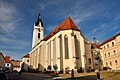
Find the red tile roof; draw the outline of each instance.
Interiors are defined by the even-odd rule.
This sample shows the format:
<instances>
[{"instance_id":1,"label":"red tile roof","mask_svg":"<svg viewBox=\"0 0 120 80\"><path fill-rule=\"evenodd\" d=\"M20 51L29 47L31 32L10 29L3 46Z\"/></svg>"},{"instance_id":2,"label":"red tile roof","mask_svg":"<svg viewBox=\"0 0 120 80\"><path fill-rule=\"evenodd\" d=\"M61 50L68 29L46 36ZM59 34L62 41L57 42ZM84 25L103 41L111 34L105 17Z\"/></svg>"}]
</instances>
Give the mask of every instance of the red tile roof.
<instances>
[{"instance_id":1,"label":"red tile roof","mask_svg":"<svg viewBox=\"0 0 120 80\"><path fill-rule=\"evenodd\" d=\"M51 31L49 35L47 35L43 40L47 41L45 40L47 40L57 33L62 30L67 30L72 29L73 30L80 31L76 26L70 17L67 17L66 20L65 20L52 31Z\"/></svg>"},{"instance_id":2,"label":"red tile roof","mask_svg":"<svg viewBox=\"0 0 120 80\"><path fill-rule=\"evenodd\" d=\"M91 43L91 48L99 48L101 47L97 44Z\"/></svg>"},{"instance_id":3,"label":"red tile roof","mask_svg":"<svg viewBox=\"0 0 120 80\"><path fill-rule=\"evenodd\" d=\"M20 67L20 61L11 61L11 62L13 65L13 67Z\"/></svg>"},{"instance_id":4,"label":"red tile roof","mask_svg":"<svg viewBox=\"0 0 120 80\"><path fill-rule=\"evenodd\" d=\"M10 59L9 61L9 56L5 56L5 63L11 63Z\"/></svg>"},{"instance_id":5,"label":"red tile roof","mask_svg":"<svg viewBox=\"0 0 120 80\"><path fill-rule=\"evenodd\" d=\"M25 54L27 55L23 56L23 58L30 58L30 55L29 54Z\"/></svg>"},{"instance_id":6,"label":"red tile roof","mask_svg":"<svg viewBox=\"0 0 120 80\"><path fill-rule=\"evenodd\" d=\"M99 45L103 45L113 40L118 36L120 35L120 32L117 33L117 34L106 40Z\"/></svg>"}]
</instances>

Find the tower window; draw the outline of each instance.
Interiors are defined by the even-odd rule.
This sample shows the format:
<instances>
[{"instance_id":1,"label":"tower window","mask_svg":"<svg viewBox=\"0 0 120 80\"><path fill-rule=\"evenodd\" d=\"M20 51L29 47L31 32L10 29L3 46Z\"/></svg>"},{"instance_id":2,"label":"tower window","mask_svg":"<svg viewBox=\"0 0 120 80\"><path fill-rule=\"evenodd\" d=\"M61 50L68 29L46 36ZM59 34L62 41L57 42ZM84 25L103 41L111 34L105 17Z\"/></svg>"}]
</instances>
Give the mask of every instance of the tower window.
<instances>
[{"instance_id":1,"label":"tower window","mask_svg":"<svg viewBox=\"0 0 120 80\"><path fill-rule=\"evenodd\" d=\"M38 38L40 38L40 33L38 33Z\"/></svg>"}]
</instances>

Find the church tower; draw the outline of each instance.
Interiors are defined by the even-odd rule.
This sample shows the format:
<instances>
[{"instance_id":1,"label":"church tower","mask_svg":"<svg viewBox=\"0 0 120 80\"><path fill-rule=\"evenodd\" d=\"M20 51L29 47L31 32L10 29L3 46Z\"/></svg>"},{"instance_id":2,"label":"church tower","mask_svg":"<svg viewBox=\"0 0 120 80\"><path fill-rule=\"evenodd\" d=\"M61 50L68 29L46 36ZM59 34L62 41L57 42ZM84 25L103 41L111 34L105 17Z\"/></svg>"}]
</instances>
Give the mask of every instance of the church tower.
<instances>
[{"instance_id":1,"label":"church tower","mask_svg":"<svg viewBox=\"0 0 120 80\"><path fill-rule=\"evenodd\" d=\"M40 12L37 20L34 24L33 35L32 44L32 48L44 38L44 32L43 21L42 23Z\"/></svg>"}]
</instances>

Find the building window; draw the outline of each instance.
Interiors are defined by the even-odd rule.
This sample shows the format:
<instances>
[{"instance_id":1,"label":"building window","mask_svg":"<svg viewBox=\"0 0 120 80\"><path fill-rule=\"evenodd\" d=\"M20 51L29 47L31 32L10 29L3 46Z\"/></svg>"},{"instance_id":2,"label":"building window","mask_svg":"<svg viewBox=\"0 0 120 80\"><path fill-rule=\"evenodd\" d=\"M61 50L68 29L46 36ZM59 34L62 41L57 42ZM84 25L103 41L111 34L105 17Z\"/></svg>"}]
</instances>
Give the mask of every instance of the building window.
<instances>
[{"instance_id":1,"label":"building window","mask_svg":"<svg viewBox=\"0 0 120 80\"><path fill-rule=\"evenodd\" d=\"M110 56L110 52L108 52L108 56Z\"/></svg>"},{"instance_id":2,"label":"building window","mask_svg":"<svg viewBox=\"0 0 120 80\"><path fill-rule=\"evenodd\" d=\"M91 58L89 58L89 63L91 66Z\"/></svg>"},{"instance_id":3,"label":"building window","mask_svg":"<svg viewBox=\"0 0 120 80\"><path fill-rule=\"evenodd\" d=\"M116 52L114 49L113 53L115 54Z\"/></svg>"},{"instance_id":4,"label":"building window","mask_svg":"<svg viewBox=\"0 0 120 80\"><path fill-rule=\"evenodd\" d=\"M118 64L117 61L118 60L115 60L116 66Z\"/></svg>"},{"instance_id":5,"label":"building window","mask_svg":"<svg viewBox=\"0 0 120 80\"><path fill-rule=\"evenodd\" d=\"M6 65L9 66L9 64Z\"/></svg>"},{"instance_id":6,"label":"building window","mask_svg":"<svg viewBox=\"0 0 120 80\"><path fill-rule=\"evenodd\" d=\"M108 66L108 62L106 62L106 66Z\"/></svg>"},{"instance_id":7,"label":"building window","mask_svg":"<svg viewBox=\"0 0 120 80\"><path fill-rule=\"evenodd\" d=\"M114 46L114 42L112 42L112 46Z\"/></svg>"},{"instance_id":8,"label":"building window","mask_svg":"<svg viewBox=\"0 0 120 80\"><path fill-rule=\"evenodd\" d=\"M112 62L110 60L110 66L112 66Z\"/></svg>"},{"instance_id":9,"label":"building window","mask_svg":"<svg viewBox=\"0 0 120 80\"><path fill-rule=\"evenodd\" d=\"M65 45L65 59L69 59L69 55L68 42L68 36L65 35L64 39Z\"/></svg>"},{"instance_id":10,"label":"building window","mask_svg":"<svg viewBox=\"0 0 120 80\"><path fill-rule=\"evenodd\" d=\"M109 48L109 45L107 43L107 48Z\"/></svg>"},{"instance_id":11,"label":"building window","mask_svg":"<svg viewBox=\"0 0 120 80\"><path fill-rule=\"evenodd\" d=\"M26 61L29 62L29 60Z\"/></svg>"},{"instance_id":12,"label":"building window","mask_svg":"<svg viewBox=\"0 0 120 80\"><path fill-rule=\"evenodd\" d=\"M38 33L38 38L40 38L40 33Z\"/></svg>"},{"instance_id":13,"label":"building window","mask_svg":"<svg viewBox=\"0 0 120 80\"><path fill-rule=\"evenodd\" d=\"M105 59L107 57L105 52Z\"/></svg>"},{"instance_id":14,"label":"building window","mask_svg":"<svg viewBox=\"0 0 120 80\"><path fill-rule=\"evenodd\" d=\"M75 53L76 59L79 59L79 54L80 56L79 52L80 53L79 49L80 47L79 43L80 44L79 40L78 40L76 35L74 35L74 39L75 49Z\"/></svg>"},{"instance_id":15,"label":"building window","mask_svg":"<svg viewBox=\"0 0 120 80\"><path fill-rule=\"evenodd\" d=\"M105 50L105 45L104 48Z\"/></svg>"}]
</instances>

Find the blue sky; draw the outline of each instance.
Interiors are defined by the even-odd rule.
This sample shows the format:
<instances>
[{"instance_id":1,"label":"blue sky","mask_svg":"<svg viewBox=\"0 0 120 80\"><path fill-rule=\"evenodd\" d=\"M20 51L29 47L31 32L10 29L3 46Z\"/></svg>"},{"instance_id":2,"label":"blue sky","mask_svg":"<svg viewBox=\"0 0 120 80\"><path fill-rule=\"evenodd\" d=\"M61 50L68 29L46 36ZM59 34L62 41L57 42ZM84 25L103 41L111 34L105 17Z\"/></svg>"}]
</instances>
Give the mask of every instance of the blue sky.
<instances>
[{"instance_id":1,"label":"blue sky","mask_svg":"<svg viewBox=\"0 0 120 80\"><path fill-rule=\"evenodd\" d=\"M116 33L120 31L120 0L0 0L0 51L5 55L11 56L11 58L19 59L30 51L31 47L32 37L32 32L34 23L36 20L39 13L40 12L42 17L43 25L44 23L45 35L46 35L54 28L62 22L66 17L70 16L76 25L81 31L82 34L90 41L92 41L93 37L96 37L100 42L100 43L105 40L116 34Z\"/></svg>"}]
</instances>

